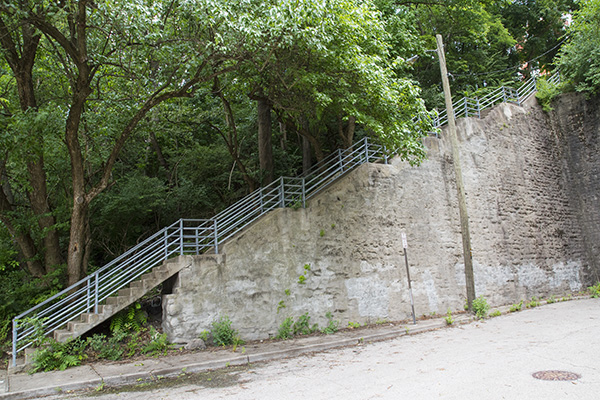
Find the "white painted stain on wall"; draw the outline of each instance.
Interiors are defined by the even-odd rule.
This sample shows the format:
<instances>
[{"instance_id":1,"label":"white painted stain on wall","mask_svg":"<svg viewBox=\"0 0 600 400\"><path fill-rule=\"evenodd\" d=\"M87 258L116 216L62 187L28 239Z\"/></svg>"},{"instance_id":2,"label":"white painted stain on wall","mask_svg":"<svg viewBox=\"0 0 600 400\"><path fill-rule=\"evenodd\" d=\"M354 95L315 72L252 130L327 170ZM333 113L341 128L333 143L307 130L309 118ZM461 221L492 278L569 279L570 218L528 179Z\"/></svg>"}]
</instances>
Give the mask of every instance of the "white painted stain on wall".
<instances>
[{"instance_id":1,"label":"white painted stain on wall","mask_svg":"<svg viewBox=\"0 0 600 400\"><path fill-rule=\"evenodd\" d=\"M348 298L357 300L359 315L362 317L387 317L389 308L389 288L388 283L383 281L376 277L371 276L369 277L349 278L345 282Z\"/></svg>"}]
</instances>

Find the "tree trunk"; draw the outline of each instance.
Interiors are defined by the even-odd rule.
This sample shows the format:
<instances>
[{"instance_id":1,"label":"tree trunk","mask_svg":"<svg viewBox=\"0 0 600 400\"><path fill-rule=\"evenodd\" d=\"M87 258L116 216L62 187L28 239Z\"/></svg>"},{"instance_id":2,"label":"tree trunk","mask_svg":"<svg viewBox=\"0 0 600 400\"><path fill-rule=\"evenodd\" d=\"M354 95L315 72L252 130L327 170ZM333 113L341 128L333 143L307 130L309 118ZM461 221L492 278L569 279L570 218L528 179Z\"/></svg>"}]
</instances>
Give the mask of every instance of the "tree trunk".
<instances>
[{"instance_id":1,"label":"tree trunk","mask_svg":"<svg viewBox=\"0 0 600 400\"><path fill-rule=\"evenodd\" d=\"M48 202L46 172L44 168L43 147L37 148L37 158L28 162L27 167L30 187L27 193L32 211L36 217L42 235L44 259L44 265L38 260L32 261L39 251L36 247L31 234L25 234L21 232L14 232L17 236L15 239L27 261L28 269L36 276L40 276L40 268L46 273L51 272L55 267L63 262L60 247L58 234L54 227L56 223L55 217L51 213L51 208ZM22 111L36 110L38 106L36 98L32 72L41 35L25 22L21 24L22 47L13 42L4 21L0 19L0 26L1 44L4 51L4 55L15 77L20 107ZM43 144L43 138L38 135L37 142Z\"/></svg>"},{"instance_id":2,"label":"tree trunk","mask_svg":"<svg viewBox=\"0 0 600 400\"><path fill-rule=\"evenodd\" d=\"M84 270L83 261L85 256L87 243L86 236L86 228L89 205L84 196L75 197L75 202L72 209L69 247L67 263L68 285L70 286L80 280Z\"/></svg>"},{"instance_id":3,"label":"tree trunk","mask_svg":"<svg viewBox=\"0 0 600 400\"><path fill-rule=\"evenodd\" d=\"M302 155L303 169L303 173L307 173L310 169L312 166L312 157L311 146L309 141L305 136L301 136L302 140Z\"/></svg>"},{"instance_id":4,"label":"tree trunk","mask_svg":"<svg viewBox=\"0 0 600 400\"><path fill-rule=\"evenodd\" d=\"M338 118L338 126L339 134L342 140L343 148L347 149L351 147L353 143L353 139L355 131L356 123L356 117L352 116L348 117L348 124L346 129L344 129L343 122L341 114Z\"/></svg>"},{"instance_id":5,"label":"tree trunk","mask_svg":"<svg viewBox=\"0 0 600 400\"><path fill-rule=\"evenodd\" d=\"M262 184L266 186L273 181L274 176L273 163L272 138L271 125L271 107L266 99L259 98L257 101L258 119L258 144L259 164L262 177Z\"/></svg>"},{"instance_id":6,"label":"tree trunk","mask_svg":"<svg viewBox=\"0 0 600 400\"><path fill-rule=\"evenodd\" d=\"M51 208L48 202L47 186L46 181L46 173L44 167L43 155L40 155L36 162L28 163L29 180L31 189L28 193L29 200L32 210L37 218L38 225L43 235L44 253L44 262L46 273L52 272L57 266L63 262L60 247L58 234L55 228L56 223L55 218L51 213Z\"/></svg>"}]
</instances>

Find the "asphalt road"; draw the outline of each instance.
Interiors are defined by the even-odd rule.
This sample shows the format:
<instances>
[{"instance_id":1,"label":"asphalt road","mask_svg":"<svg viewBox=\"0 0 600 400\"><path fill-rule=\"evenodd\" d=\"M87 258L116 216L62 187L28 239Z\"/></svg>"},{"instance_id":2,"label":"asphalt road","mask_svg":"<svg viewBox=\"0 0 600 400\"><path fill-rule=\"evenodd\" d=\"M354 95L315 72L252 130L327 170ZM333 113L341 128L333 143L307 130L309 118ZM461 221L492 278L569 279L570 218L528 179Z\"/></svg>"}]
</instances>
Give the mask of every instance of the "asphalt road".
<instances>
[{"instance_id":1,"label":"asphalt road","mask_svg":"<svg viewBox=\"0 0 600 400\"><path fill-rule=\"evenodd\" d=\"M107 393L94 393L94 399L102 400L197 399L278 399L328 399L534 399L600 399L600 298L557 303L473 323L371 344L367 343L341 349L283 360L183 377L179 380L163 380L155 384L134 386ZM547 381L534 378L532 373L550 370L571 372L579 375L580 379L567 381ZM82 393L52 398L83 398Z\"/></svg>"}]
</instances>

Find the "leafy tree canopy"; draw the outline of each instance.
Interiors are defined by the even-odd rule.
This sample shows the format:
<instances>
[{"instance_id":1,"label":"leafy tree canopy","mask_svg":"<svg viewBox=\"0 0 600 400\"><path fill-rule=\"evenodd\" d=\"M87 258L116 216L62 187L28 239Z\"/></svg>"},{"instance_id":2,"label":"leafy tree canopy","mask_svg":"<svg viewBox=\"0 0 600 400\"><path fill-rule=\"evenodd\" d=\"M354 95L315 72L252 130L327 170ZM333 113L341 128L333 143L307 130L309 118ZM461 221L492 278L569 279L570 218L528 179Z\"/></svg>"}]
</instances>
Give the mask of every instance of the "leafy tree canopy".
<instances>
[{"instance_id":1,"label":"leafy tree canopy","mask_svg":"<svg viewBox=\"0 0 600 400\"><path fill-rule=\"evenodd\" d=\"M582 3L581 9L577 12L573 14L573 19L568 31L568 37L567 42L560 50L557 63L560 70L563 75L574 82L578 91L594 94L600 93L600 1L596 0L589 0Z\"/></svg>"}]
</instances>

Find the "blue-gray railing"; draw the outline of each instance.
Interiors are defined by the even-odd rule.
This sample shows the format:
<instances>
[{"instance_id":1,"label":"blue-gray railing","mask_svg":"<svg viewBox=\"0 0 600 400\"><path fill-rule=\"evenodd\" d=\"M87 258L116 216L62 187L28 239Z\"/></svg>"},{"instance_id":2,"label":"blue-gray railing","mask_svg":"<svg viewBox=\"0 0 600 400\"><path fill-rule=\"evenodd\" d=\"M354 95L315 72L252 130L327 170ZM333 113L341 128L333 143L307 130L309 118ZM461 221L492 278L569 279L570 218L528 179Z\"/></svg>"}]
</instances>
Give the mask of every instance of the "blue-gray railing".
<instances>
[{"instance_id":1,"label":"blue-gray railing","mask_svg":"<svg viewBox=\"0 0 600 400\"><path fill-rule=\"evenodd\" d=\"M291 207L304 207L307 200L314 196L338 178L358 166L367 162L387 161L385 149L379 145L371 143L366 138L346 150L340 150L330 155L300 177L282 177L265 187L258 189L210 219L182 219L161 230L90 275L13 319L13 336L12 361L15 366L17 354L31 345L39 333L36 326L41 327L44 334L49 334L85 313L98 313L99 304L173 255L200 254L210 251L219 252L219 246L238 232L263 215L276 208Z\"/></svg>"},{"instance_id":2,"label":"blue-gray railing","mask_svg":"<svg viewBox=\"0 0 600 400\"><path fill-rule=\"evenodd\" d=\"M199 254L209 251L219 252L219 245L274 208L293 207L305 207L306 201L345 173L366 162L387 161L386 151L382 146L370 143L366 138L347 150L338 150L316 165L300 177L282 177L265 187L258 189L210 219L182 219L156 233L92 274L13 319L13 365L16 365L17 353L32 345L38 333L35 326L41 326L43 334L50 334L83 313L98 313L98 305L171 256L189 254ZM516 89L503 86L480 98L464 98L454 103L455 117L481 116L481 111L501 102L512 102L520 105L536 91L536 81L533 77ZM447 123L447 115L445 111L436 115L432 122L435 129ZM558 72L547 79L550 83L559 84L560 78Z\"/></svg>"},{"instance_id":3,"label":"blue-gray railing","mask_svg":"<svg viewBox=\"0 0 600 400\"><path fill-rule=\"evenodd\" d=\"M510 87L502 86L494 90L481 98L465 97L453 103L453 106L455 118L466 117L476 117L481 118L481 111L500 103L513 103L520 106L537 91L537 80L540 78L532 77L520 85L517 89ZM434 128L438 128L446 124L448 120L447 111L445 110L441 112L434 111L434 116L432 119L432 124ZM545 78L547 82L557 86L560 82L560 76L558 72L555 73Z\"/></svg>"}]
</instances>

